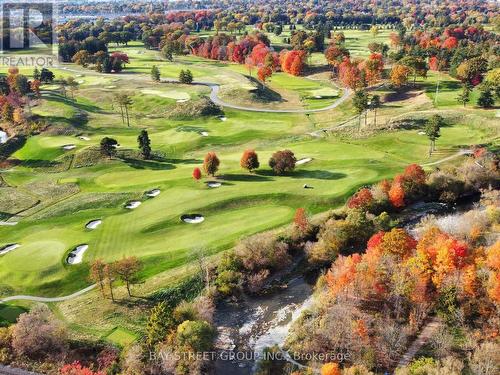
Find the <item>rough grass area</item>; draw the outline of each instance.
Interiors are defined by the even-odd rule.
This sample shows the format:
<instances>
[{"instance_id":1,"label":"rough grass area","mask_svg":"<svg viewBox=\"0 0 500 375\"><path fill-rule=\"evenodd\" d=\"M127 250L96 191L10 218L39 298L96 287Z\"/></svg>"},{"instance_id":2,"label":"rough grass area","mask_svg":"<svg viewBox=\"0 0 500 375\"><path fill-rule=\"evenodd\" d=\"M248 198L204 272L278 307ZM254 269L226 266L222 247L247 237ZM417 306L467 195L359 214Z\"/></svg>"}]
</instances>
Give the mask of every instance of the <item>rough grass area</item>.
<instances>
[{"instance_id":1,"label":"rough grass area","mask_svg":"<svg viewBox=\"0 0 500 375\"><path fill-rule=\"evenodd\" d=\"M18 317L23 313L27 311L27 309L23 307L15 305L9 304L0 304L0 327L3 326L7 326L16 322Z\"/></svg>"}]
</instances>

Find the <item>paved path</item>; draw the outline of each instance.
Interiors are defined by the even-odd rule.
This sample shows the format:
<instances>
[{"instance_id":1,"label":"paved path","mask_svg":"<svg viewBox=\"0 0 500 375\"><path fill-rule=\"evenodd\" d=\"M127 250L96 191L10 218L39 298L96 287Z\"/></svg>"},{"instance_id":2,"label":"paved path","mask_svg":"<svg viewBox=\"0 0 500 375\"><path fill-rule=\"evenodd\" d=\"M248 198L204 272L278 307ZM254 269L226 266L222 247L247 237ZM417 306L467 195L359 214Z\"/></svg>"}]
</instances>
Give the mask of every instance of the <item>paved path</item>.
<instances>
[{"instance_id":1,"label":"paved path","mask_svg":"<svg viewBox=\"0 0 500 375\"><path fill-rule=\"evenodd\" d=\"M412 344L407 351L401 358L396 367L403 367L408 365L413 359L422 346L426 344L429 340L438 330L442 324L439 318L435 317L426 324L418 336Z\"/></svg>"},{"instance_id":2,"label":"paved path","mask_svg":"<svg viewBox=\"0 0 500 375\"><path fill-rule=\"evenodd\" d=\"M210 88L210 100L214 103L220 106L238 110L254 112L275 113L313 113L327 111L337 107L348 99L351 93L350 89L338 87L342 92L342 96L334 101L333 103L325 107L317 109L271 109L240 106L226 102L219 97L220 88L220 84L209 82L195 81L191 84L205 86ZM93 71L88 71L78 70L64 66L59 66L60 69L79 74L91 75L110 78L113 77L118 77L128 79L134 79L139 78L144 81L144 80L149 80L148 76L140 75L131 76L131 74L116 73L114 74L106 74ZM179 80L166 79L162 79L161 82L170 83L179 83Z\"/></svg>"},{"instance_id":3,"label":"paved path","mask_svg":"<svg viewBox=\"0 0 500 375\"><path fill-rule=\"evenodd\" d=\"M3 303L16 300L24 300L38 302L60 302L69 300L77 297L86 293L95 288L97 285L96 283L85 288L70 295L59 297L41 297L24 295L20 295L8 297L0 300L0 303Z\"/></svg>"},{"instance_id":4,"label":"paved path","mask_svg":"<svg viewBox=\"0 0 500 375\"><path fill-rule=\"evenodd\" d=\"M424 164L420 165L423 166L430 166L437 165L442 163L456 158L465 155L469 155L473 154L473 151L469 149L465 149L467 150L461 150L455 154L452 155L444 158L437 161Z\"/></svg>"}]
</instances>

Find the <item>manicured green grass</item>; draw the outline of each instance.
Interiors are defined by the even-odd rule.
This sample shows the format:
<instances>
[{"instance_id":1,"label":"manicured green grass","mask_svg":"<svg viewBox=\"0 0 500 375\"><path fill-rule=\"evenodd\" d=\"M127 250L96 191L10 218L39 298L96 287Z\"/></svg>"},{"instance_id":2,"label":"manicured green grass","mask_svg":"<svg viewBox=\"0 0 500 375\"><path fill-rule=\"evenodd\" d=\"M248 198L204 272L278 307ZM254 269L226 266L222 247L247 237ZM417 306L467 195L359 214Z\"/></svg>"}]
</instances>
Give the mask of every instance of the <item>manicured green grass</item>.
<instances>
[{"instance_id":1,"label":"manicured green grass","mask_svg":"<svg viewBox=\"0 0 500 375\"><path fill-rule=\"evenodd\" d=\"M211 255L230 248L242 237L289 223L296 209L303 206L312 214L323 212L344 202L347 196L360 186L390 177L410 163L427 163L451 154L464 145L492 141L488 132L475 124L454 124L444 129L436 147L443 152L429 159L427 155L428 141L415 130L383 133L362 140L337 137L313 138L307 134L321 127L334 125L353 114L351 103L346 103L334 110L309 116L301 114L258 113L225 109L226 122L214 117L176 121L168 119L167 114L180 98L197 100L209 91L204 87L150 82L149 75L151 64L157 64L165 77L175 77L180 69L192 68L195 78L245 90L254 87L242 74L247 74L244 66L210 61L191 56L179 57L172 63L158 60L156 51L146 51L137 42L121 49L130 54L132 61L125 75L104 77L109 86L96 85L100 78L73 66L92 79L77 90L76 101L49 96L32 110L50 120L50 125L62 130L52 135L46 133L34 136L13 156L21 161L18 166L1 174L5 181L17 191L19 204L25 201L20 192L40 200L39 205L25 212L16 227L0 227L0 245L19 243L20 247L0 258L0 281L15 292L52 296L69 294L87 285L88 266L96 258L112 261L134 254L144 262L143 280L163 272L176 270L192 261L191 250L202 247ZM268 85L309 108L322 107L333 101L337 91L329 83L276 73ZM106 136L115 138L123 149L137 149L137 136L143 128L149 132L154 151L164 156L158 160L107 160L94 155L101 139ZM283 176L274 176L267 164L272 153L281 149L291 149L298 159L310 157L314 160ZM215 151L221 161L218 179L223 185L216 189L209 189L204 183L212 178L196 182L191 177L193 168L200 167L207 151ZM131 128L123 124L118 109L113 103L113 94L122 91L130 91L134 103L130 108ZM242 152L250 147L259 153L261 167L253 174L241 170L239 163ZM68 252L81 243L90 245L81 265L70 266L65 263ZM190 213L204 214L205 222L195 225L180 222L181 215ZM380 110L387 114L405 112L395 102ZM102 225L92 231L84 227L92 219L103 219ZM142 205L134 210L123 208L127 201L142 200ZM146 198L144 192L155 188L161 189L161 194L154 199ZM76 149L64 152L61 146L75 143ZM80 133L89 136L89 140L79 139ZM303 189L305 183L313 189Z\"/></svg>"},{"instance_id":2,"label":"manicured green grass","mask_svg":"<svg viewBox=\"0 0 500 375\"><path fill-rule=\"evenodd\" d=\"M370 53L368 46L371 42L384 43L390 46L389 38L390 34L395 31L389 30L380 30L375 36L368 30L338 30L344 32L345 38L345 46L350 52L352 56L366 58Z\"/></svg>"},{"instance_id":3,"label":"manicured green grass","mask_svg":"<svg viewBox=\"0 0 500 375\"><path fill-rule=\"evenodd\" d=\"M108 334L104 338L112 343L123 347L131 344L138 339L138 336L134 333L130 331L120 327L116 327Z\"/></svg>"}]
</instances>

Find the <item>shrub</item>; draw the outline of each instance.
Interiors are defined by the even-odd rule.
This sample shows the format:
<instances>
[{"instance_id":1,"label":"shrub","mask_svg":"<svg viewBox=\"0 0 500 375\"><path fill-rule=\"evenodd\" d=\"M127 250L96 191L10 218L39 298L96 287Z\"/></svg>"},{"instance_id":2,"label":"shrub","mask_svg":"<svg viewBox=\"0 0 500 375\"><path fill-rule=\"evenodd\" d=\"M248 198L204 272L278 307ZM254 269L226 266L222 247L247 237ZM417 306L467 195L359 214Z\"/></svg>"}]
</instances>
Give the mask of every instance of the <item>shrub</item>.
<instances>
[{"instance_id":1,"label":"shrub","mask_svg":"<svg viewBox=\"0 0 500 375\"><path fill-rule=\"evenodd\" d=\"M215 332L212 326L208 323L204 321L193 321L187 320L179 325L177 328L177 336L176 334L177 343L182 346L186 346L196 352L203 352L211 349L215 335Z\"/></svg>"},{"instance_id":2,"label":"shrub","mask_svg":"<svg viewBox=\"0 0 500 375\"><path fill-rule=\"evenodd\" d=\"M220 163L220 162L215 152L209 152L205 157L203 165L205 172L209 175L210 175L214 176L215 174L218 170Z\"/></svg>"},{"instance_id":3,"label":"shrub","mask_svg":"<svg viewBox=\"0 0 500 375\"><path fill-rule=\"evenodd\" d=\"M236 256L240 259L244 268L250 272L257 272L264 269L278 269L284 267L291 261L288 252L288 245L282 242L278 241L274 235L269 233L262 233L246 238L236 245L235 252Z\"/></svg>"},{"instance_id":4,"label":"shrub","mask_svg":"<svg viewBox=\"0 0 500 375\"><path fill-rule=\"evenodd\" d=\"M167 113L167 117L174 119L190 119L203 116L213 116L222 115L223 113L222 109L207 98L201 98L200 100L184 102L185 103L177 103L175 107Z\"/></svg>"},{"instance_id":5,"label":"shrub","mask_svg":"<svg viewBox=\"0 0 500 375\"><path fill-rule=\"evenodd\" d=\"M25 355L31 358L40 358L45 356L63 352L67 346L67 342L66 331L62 324L57 320L49 309L44 305L37 305L31 311L21 314L18 319L18 323L14 327L12 334L12 346L15 352L19 355Z\"/></svg>"}]
</instances>

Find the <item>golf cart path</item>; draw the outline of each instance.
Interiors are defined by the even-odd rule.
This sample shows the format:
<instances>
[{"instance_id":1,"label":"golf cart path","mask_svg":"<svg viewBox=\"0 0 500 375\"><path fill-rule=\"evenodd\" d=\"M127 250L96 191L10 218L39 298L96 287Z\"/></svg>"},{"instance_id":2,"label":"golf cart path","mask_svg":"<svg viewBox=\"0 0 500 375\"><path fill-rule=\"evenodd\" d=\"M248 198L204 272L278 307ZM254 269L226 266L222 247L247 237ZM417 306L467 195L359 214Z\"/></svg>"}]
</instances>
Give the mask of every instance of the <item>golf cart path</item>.
<instances>
[{"instance_id":1,"label":"golf cart path","mask_svg":"<svg viewBox=\"0 0 500 375\"><path fill-rule=\"evenodd\" d=\"M440 164L456 158L465 155L469 155L473 154L473 151L469 149L464 149L466 150L461 150L458 152L452 155L439 160L434 162L426 163L421 165L422 167L427 166L431 166Z\"/></svg>"},{"instance_id":2,"label":"golf cart path","mask_svg":"<svg viewBox=\"0 0 500 375\"><path fill-rule=\"evenodd\" d=\"M10 301L19 300L24 300L36 302L61 302L73 299L90 291L94 289L98 284L93 284L81 290L69 295L60 297L41 297L24 295L20 295L8 297L0 300L0 303L5 303Z\"/></svg>"},{"instance_id":3,"label":"golf cart path","mask_svg":"<svg viewBox=\"0 0 500 375\"><path fill-rule=\"evenodd\" d=\"M194 81L192 85L199 85L208 87L211 90L209 98L213 103L223 107L239 110L254 112L271 113L296 113L300 114L321 112L333 109L345 102L350 97L351 91L347 88L342 88L337 86L342 92L342 96L334 101L333 103L325 107L317 109L291 109L287 110L259 108L240 106L223 101L219 96L220 88L219 84L210 82ZM118 73L112 74L108 74L91 71L86 71L69 68L71 67L60 65L59 69L78 74L83 74L104 77L118 77L128 79L139 78L142 80L146 80L148 76L138 75L133 77L129 74ZM168 83L181 83L177 80L171 79L161 79L161 82Z\"/></svg>"}]
</instances>

